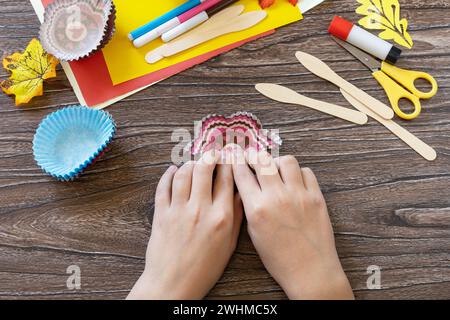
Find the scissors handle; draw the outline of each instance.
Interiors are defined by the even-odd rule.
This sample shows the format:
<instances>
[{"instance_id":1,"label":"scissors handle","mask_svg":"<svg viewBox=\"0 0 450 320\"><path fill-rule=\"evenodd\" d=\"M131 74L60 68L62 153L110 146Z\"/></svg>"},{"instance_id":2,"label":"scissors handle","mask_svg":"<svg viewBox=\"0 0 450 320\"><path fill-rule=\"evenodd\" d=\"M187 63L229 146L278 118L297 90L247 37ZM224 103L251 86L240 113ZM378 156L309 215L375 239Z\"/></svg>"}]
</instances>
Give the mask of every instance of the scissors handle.
<instances>
[{"instance_id":1,"label":"scissors handle","mask_svg":"<svg viewBox=\"0 0 450 320\"><path fill-rule=\"evenodd\" d=\"M386 74L385 72L381 71L377 71L373 73L373 77L377 80L384 89L388 97L392 107L395 113L401 118L406 120L410 120L414 119L420 115L421 111L421 106L420 99L400 85ZM399 106L400 99L406 99L410 101L414 106L414 111L411 113L406 113L401 110Z\"/></svg>"},{"instance_id":2,"label":"scissors handle","mask_svg":"<svg viewBox=\"0 0 450 320\"><path fill-rule=\"evenodd\" d=\"M428 99L436 95L438 90L438 86L437 82L430 74L423 72L407 70L402 69L388 63L384 62L382 64L381 70L399 83L407 89L414 95L420 99ZM429 82L431 86L430 92L425 92L418 90L415 85L415 81L419 79L423 79Z\"/></svg>"}]
</instances>

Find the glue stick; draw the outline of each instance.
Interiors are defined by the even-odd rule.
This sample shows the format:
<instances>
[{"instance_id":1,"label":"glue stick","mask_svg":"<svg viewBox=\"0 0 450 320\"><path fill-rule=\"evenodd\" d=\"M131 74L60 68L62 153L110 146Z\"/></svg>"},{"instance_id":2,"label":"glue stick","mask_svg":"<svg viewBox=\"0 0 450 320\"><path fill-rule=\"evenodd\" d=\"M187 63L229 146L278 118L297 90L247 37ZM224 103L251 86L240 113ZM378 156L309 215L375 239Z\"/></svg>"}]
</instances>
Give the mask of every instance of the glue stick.
<instances>
[{"instance_id":1,"label":"glue stick","mask_svg":"<svg viewBox=\"0 0 450 320\"><path fill-rule=\"evenodd\" d=\"M388 42L357 26L339 16L335 16L329 27L329 33L380 59L388 62L392 64L395 64L400 56L402 51Z\"/></svg>"}]
</instances>

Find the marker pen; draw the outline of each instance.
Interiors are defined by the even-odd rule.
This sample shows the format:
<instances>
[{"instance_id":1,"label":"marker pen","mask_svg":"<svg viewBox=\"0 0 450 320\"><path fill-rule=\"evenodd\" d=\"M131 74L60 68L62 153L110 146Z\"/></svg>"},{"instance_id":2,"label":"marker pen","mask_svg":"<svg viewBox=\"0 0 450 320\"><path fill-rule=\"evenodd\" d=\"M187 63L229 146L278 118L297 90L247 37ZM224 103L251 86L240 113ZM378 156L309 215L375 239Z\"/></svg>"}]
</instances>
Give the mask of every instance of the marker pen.
<instances>
[{"instance_id":1,"label":"marker pen","mask_svg":"<svg viewBox=\"0 0 450 320\"><path fill-rule=\"evenodd\" d=\"M167 22L134 40L133 43L135 47L139 48L156 39L165 33L194 17L201 12L218 4L224 1L222 0L206 0L201 4L178 16L172 19Z\"/></svg>"},{"instance_id":2,"label":"marker pen","mask_svg":"<svg viewBox=\"0 0 450 320\"><path fill-rule=\"evenodd\" d=\"M193 17L174 28L166 32L162 35L162 39L164 42L168 42L176 38L194 28L201 24L207 20L212 16L217 13L221 11L228 6L232 4L237 2L239 0L225 0L212 7L204 11L199 13Z\"/></svg>"},{"instance_id":3,"label":"marker pen","mask_svg":"<svg viewBox=\"0 0 450 320\"><path fill-rule=\"evenodd\" d=\"M132 41L147 33L156 28L178 16L184 13L206 1L207 0L190 0L185 3L150 22L131 32L128 36L131 41Z\"/></svg>"},{"instance_id":4,"label":"marker pen","mask_svg":"<svg viewBox=\"0 0 450 320\"><path fill-rule=\"evenodd\" d=\"M329 33L337 37L382 60L390 63L395 64L400 56L402 51L388 42L357 26L339 16L335 16L329 27Z\"/></svg>"}]
</instances>

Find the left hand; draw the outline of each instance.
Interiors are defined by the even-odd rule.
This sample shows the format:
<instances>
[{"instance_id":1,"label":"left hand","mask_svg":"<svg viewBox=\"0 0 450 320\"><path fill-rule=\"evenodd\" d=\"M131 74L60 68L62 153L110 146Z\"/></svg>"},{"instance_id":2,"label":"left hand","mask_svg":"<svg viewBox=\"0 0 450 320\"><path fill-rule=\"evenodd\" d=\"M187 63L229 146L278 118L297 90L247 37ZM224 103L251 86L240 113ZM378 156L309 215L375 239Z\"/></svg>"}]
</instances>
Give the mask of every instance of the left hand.
<instances>
[{"instance_id":1,"label":"left hand","mask_svg":"<svg viewBox=\"0 0 450 320\"><path fill-rule=\"evenodd\" d=\"M170 167L162 177L157 188L155 199L155 210L150 241L147 249L145 270L130 293L127 299L201 299L206 296L220 278L230 258L236 247L243 215L243 209L239 195L234 193L233 171L230 164L217 164L221 152L208 152L197 162L188 162L178 169L174 166ZM217 167L217 177L213 180L213 173Z\"/></svg>"}]
</instances>

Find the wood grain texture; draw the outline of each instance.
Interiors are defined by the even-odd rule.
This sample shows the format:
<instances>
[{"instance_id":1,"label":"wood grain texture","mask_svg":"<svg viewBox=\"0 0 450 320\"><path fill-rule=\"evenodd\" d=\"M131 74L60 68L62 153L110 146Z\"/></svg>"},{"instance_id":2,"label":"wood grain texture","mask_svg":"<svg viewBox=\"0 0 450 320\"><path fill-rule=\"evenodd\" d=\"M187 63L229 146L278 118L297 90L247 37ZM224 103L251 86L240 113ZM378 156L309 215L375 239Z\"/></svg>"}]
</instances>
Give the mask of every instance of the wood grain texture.
<instances>
[{"instance_id":1,"label":"wood grain texture","mask_svg":"<svg viewBox=\"0 0 450 320\"><path fill-rule=\"evenodd\" d=\"M401 1L403 14L409 18L411 34L416 43L412 51L405 50L399 66L430 72L438 81L441 89L435 98L425 102L422 115L413 122L399 122L438 151L438 160L428 163L373 120L362 127L310 110L271 101L254 90L253 85L260 82L279 83L313 98L348 106L336 87L308 73L293 56L298 49L321 58L343 77L387 103L384 92L364 67L336 45L327 34L327 25L335 13L356 22L355 0L327 0L324 4L307 14L303 21L281 29L274 35L256 41L180 74L114 105L108 109L118 123L118 135L107 154L74 183L58 183L40 171L33 160L32 141L35 129L44 116L61 107L77 103L76 99L63 72L45 83L46 95L34 99L28 107L15 108L12 98L0 94L0 299L123 299L143 269L145 249L150 232L154 190L161 174L168 167L172 148L171 133L176 128L193 129L193 122L210 113L229 114L242 110L254 112L268 128L279 128L284 142L282 153L295 155L303 166L310 166L317 175L327 199L336 236L337 248L358 299L405 298L450 298L450 119L450 4L445 0ZM266 272L243 227L237 251L223 277L210 294L210 298L277 299L286 296ZM2 57L24 48L30 39L38 34L38 21L28 0L0 0L0 48ZM82 271L82 290L72 292L66 288L66 267L78 264ZM382 290L368 290L366 270L371 264L382 267ZM0 80L9 75L1 68Z\"/></svg>"}]
</instances>

